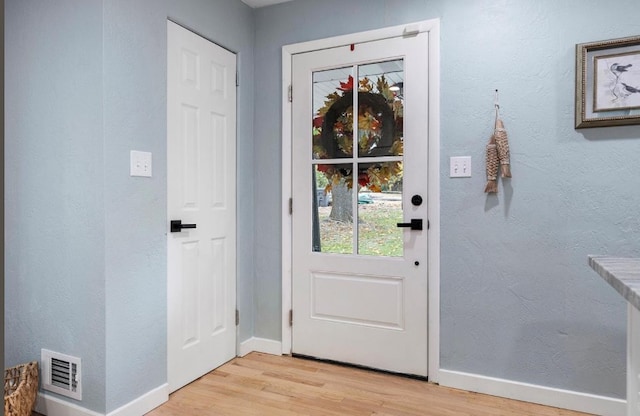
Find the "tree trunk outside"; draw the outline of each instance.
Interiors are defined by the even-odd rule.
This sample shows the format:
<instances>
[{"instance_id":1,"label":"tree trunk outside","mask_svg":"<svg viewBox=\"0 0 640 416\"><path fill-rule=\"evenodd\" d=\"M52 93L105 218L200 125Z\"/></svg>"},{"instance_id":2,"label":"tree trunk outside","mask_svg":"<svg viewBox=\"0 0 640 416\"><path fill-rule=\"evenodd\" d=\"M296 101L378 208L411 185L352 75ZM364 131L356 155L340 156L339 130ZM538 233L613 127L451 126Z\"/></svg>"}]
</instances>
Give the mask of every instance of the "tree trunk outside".
<instances>
[{"instance_id":1,"label":"tree trunk outside","mask_svg":"<svg viewBox=\"0 0 640 416\"><path fill-rule=\"evenodd\" d=\"M352 222L353 220L352 189L349 189L343 179L342 179L339 184L332 184L332 207L330 215L330 219L343 222Z\"/></svg>"}]
</instances>

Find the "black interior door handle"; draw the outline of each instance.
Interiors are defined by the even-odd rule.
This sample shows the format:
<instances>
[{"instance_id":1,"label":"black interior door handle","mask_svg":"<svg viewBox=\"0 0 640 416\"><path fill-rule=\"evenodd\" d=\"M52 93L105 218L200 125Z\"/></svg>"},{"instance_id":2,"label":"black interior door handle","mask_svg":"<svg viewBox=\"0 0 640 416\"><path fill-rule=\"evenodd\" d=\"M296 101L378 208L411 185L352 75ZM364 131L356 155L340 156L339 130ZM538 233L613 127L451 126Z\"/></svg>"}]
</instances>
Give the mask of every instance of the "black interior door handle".
<instances>
[{"instance_id":1,"label":"black interior door handle","mask_svg":"<svg viewBox=\"0 0 640 416\"><path fill-rule=\"evenodd\" d=\"M181 232L182 229L194 229L196 228L196 224L182 224L182 220L171 220L170 225L170 230L172 233L175 232Z\"/></svg>"},{"instance_id":2,"label":"black interior door handle","mask_svg":"<svg viewBox=\"0 0 640 416\"><path fill-rule=\"evenodd\" d=\"M423 230L423 220L421 219L412 219L411 218L410 223L397 223L397 227L404 227L409 228L412 230Z\"/></svg>"}]
</instances>

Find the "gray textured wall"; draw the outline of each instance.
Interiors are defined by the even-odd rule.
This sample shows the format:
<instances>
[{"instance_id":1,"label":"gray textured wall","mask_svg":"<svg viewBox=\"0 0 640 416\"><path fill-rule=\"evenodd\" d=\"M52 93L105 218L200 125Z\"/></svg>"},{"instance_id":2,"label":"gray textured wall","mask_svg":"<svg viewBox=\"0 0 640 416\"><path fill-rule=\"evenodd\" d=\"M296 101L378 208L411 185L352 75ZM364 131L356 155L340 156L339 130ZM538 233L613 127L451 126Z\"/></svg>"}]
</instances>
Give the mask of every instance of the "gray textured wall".
<instances>
[{"instance_id":1,"label":"gray textured wall","mask_svg":"<svg viewBox=\"0 0 640 416\"><path fill-rule=\"evenodd\" d=\"M40 349L45 348L82 357L84 369L84 402L94 409L104 409L105 370L104 199L104 156L102 126L102 7L99 1L62 0L54 2L43 1L6 1L5 37L6 56L5 91L6 107L5 200L6 242L5 285L6 329L5 366L40 359Z\"/></svg>"},{"instance_id":2,"label":"gray textured wall","mask_svg":"<svg viewBox=\"0 0 640 416\"><path fill-rule=\"evenodd\" d=\"M6 366L38 358L42 346L83 357L85 369L83 407L109 412L166 381L166 286L165 282L166 156L166 20L168 16L239 53L240 74L238 143L238 304L242 315L239 342L253 335L280 340L280 202L280 87L281 45L432 18L441 17L442 125L441 359L443 368L617 397L624 396L625 304L586 265L587 253L640 256L638 207L640 136L639 127L573 130L574 44L638 34L637 0L616 1L615 8L593 0L552 1L336 0L302 0L253 11L236 0L82 1L6 1ZM483 195L482 151L491 130L493 89L500 88L503 113L512 144L514 179L494 198ZM134 149L154 152L154 179L128 178L128 151ZM446 176L449 155L473 155L473 178L453 181Z\"/></svg>"},{"instance_id":3,"label":"gray textured wall","mask_svg":"<svg viewBox=\"0 0 640 416\"><path fill-rule=\"evenodd\" d=\"M640 34L637 0L623 0L610 5L599 1L431 0L299 0L256 11L256 95L255 132L256 180L271 178L271 186L256 187L256 294L256 335L267 338L280 339L281 278L280 209L280 154L281 108L273 104L281 92L281 45L440 17L441 23L441 368L607 396L625 397L625 302L587 266L587 254L594 253L627 256L640 256L640 218L637 213L640 197L640 126L575 131L573 127L575 44ZM511 140L513 179L501 185L498 196L484 195L483 149L492 131L494 89L501 90L502 113ZM472 179L448 179L449 156L472 155Z\"/></svg>"},{"instance_id":4,"label":"gray textured wall","mask_svg":"<svg viewBox=\"0 0 640 416\"><path fill-rule=\"evenodd\" d=\"M108 179L105 185L106 226L107 348L107 409L112 410L156 387L166 378L166 60L166 21L167 17L238 53L238 67L242 77L238 97L238 305L244 319L240 331L239 342L251 336L253 303L252 208L253 152L252 148L253 86L253 17L251 9L238 0L211 1L149 0L110 0L104 2L104 45L105 91L104 110L106 175ZM128 177L128 156L131 149L152 151L154 159L154 179Z\"/></svg>"},{"instance_id":5,"label":"gray textured wall","mask_svg":"<svg viewBox=\"0 0 640 416\"><path fill-rule=\"evenodd\" d=\"M7 213L7 274L6 365L38 359L42 347L82 357L84 374L83 407L100 412L110 412L166 382L166 21L168 17L237 53L241 84L238 93L238 304L243 319L239 331L239 343L253 335L253 64L253 11L238 0L140 1L61 0L56 2L15 0L7 2L7 109ZM141 150L153 152L153 179L129 177L129 150Z\"/></svg>"}]
</instances>

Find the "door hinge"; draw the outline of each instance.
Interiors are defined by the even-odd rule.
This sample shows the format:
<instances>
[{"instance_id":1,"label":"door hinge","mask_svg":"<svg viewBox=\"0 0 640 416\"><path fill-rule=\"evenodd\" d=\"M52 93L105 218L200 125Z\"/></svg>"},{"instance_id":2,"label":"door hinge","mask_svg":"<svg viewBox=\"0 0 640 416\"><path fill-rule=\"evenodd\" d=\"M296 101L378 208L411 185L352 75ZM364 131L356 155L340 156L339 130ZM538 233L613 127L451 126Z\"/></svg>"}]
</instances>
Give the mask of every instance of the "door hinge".
<instances>
[{"instance_id":1,"label":"door hinge","mask_svg":"<svg viewBox=\"0 0 640 416\"><path fill-rule=\"evenodd\" d=\"M293 311L294 310L290 309L289 314L289 325L292 326L293 324Z\"/></svg>"},{"instance_id":2,"label":"door hinge","mask_svg":"<svg viewBox=\"0 0 640 416\"><path fill-rule=\"evenodd\" d=\"M292 86L291 83L288 87L288 102L292 102Z\"/></svg>"},{"instance_id":3,"label":"door hinge","mask_svg":"<svg viewBox=\"0 0 640 416\"><path fill-rule=\"evenodd\" d=\"M427 230L431 229L430 228L430 223L428 219L427 221Z\"/></svg>"},{"instance_id":4,"label":"door hinge","mask_svg":"<svg viewBox=\"0 0 640 416\"><path fill-rule=\"evenodd\" d=\"M292 215L293 211L293 202L292 198L289 198L289 214Z\"/></svg>"},{"instance_id":5,"label":"door hinge","mask_svg":"<svg viewBox=\"0 0 640 416\"><path fill-rule=\"evenodd\" d=\"M239 71L236 71L236 86L239 86L240 85L239 81L240 81Z\"/></svg>"},{"instance_id":6,"label":"door hinge","mask_svg":"<svg viewBox=\"0 0 640 416\"><path fill-rule=\"evenodd\" d=\"M240 314L238 309L236 309L235 312L235 322L236 326L238 326L240 322Z\"/></svg>"}]
</instances>

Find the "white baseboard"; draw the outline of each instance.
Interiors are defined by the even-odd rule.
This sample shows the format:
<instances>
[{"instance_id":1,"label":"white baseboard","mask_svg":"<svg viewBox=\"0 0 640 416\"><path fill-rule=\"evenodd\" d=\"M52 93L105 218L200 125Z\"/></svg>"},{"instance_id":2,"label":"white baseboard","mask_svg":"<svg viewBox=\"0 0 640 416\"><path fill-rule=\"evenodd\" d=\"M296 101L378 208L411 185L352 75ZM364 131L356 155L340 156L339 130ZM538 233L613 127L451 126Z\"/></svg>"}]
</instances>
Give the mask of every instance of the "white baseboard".
<instances>
[{"instance_id":1,"label":"white baseboard","mask_svg":"<svg viewBox=\"0 0 640 416\"><path fill-rule=\"evenodd\" d=\"M619 399L541 386L472 374L440 369L438 383L443 386L496 396L534 403L604 416L626 416L626 401Z\"/></svg>"},{"instance_id":2,"label":"white baseboard","mask_svg":"<svg viewBox=\"0 0 640 416\"><path fill-rule=\"evenodd\" d=\"M106 415L109 416L137 416L144 415L162 404L168 401L169 395L169 387L167 383L164 384L111 412Z\"/></svg>"},{"instance_id":3,"label":"white baseboard","mask_svg":"<svg viewBox=\"0 0 640 416\"><path fill-rule=\"evenodd\" d=\"M107 416L138 416L143 415L148 412L159 406L168 400L169 392L168 383L161 386L145 394L125 405L107 414ZM35 410L39 413L48 416L104 416L104 414L87 409L75 404L44 393L38 393Z\"/></svg>"},{"instance_id":4,"label":"white baseboard","mask_svg":"<svg viewBox=\"0 0 640 416\"><path fill-rule=\"evenodd\" d=\"M282 344L280 341L276 341L262 338L252 337L245 341L240 344L239 352L239 356L243 357L251 352L262 352L267 354L276 355L282 355Z\"/></svg>"},{"instance_id":5,"label":"white baseboard","mask_svg":"<svg viewBox=\"0 0 640 416\"><path fill-rule=\"evenodd\" d=\"M40 413L47 416L104 416L103 414L87 409L73 403L66 401L45 393L39 392L36 401L36 412Z\"/></svg>"}]
</instances>

